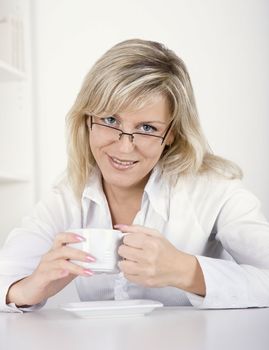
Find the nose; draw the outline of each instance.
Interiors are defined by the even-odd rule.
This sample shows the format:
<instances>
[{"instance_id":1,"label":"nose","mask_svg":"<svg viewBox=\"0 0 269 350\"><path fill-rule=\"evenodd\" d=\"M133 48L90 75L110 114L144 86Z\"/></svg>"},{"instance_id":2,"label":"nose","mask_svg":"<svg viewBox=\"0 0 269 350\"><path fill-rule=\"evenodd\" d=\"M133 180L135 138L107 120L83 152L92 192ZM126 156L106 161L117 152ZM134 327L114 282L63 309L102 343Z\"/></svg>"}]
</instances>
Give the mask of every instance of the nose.
<instances>
[{"instance_id":1,"label":"nose","mask_svg":"<svg viewBox=\"0 0 269 350\"><path fill-rule=\"evenodd\" d=\"M125 135L129 137L130 142L132 142L133 144L134 136L134 135L130 133L127 133L122 131L119 135L119 140Z\"/></svg>"},{"instance_id":2,"label":"nose","mask_svg":"<svg viewBox=\"0 0 269 350\"><path fill-rule=\"evenodd\" d=\"M127 153L133 150L134 146L134 141L133 143L134 136L132 134L126 133L121 133L119 136L119 141L120 151L124 152L122 153Z\"/></svg>"}]
</instances>

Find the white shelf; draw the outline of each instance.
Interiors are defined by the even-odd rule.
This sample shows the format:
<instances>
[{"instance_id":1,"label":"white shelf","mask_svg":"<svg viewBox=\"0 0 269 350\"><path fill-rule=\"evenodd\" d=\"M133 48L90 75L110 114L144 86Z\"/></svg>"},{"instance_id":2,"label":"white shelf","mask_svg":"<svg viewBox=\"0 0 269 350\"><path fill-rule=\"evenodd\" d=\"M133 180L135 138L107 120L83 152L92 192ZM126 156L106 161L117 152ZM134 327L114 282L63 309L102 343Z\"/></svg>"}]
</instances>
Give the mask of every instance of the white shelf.
<instances>
[{"instance_id":1,"label":"white shelf","mask_svg":"<svg viewBox=\"0 0 269 350\"><path fill-rule=\"evenodd\" d=\"M17 69L1 60L0 61L0 80L1 82L16 81L21 81L26 79L26 75L24 72L20 71Z\"/></svg>"},{"instance_id":2,"label":"white shelf","mask_svg":"<svg viewBox=\"0 0 269 350\"><path fill-rule=\"evenodd\" d=\"M22 176L18 174L5 173L0 171L0 184L3 183L14 183L29 182L30 180L31 179L27 176Z\"/></svg>"},{"instance_id":3,"label":"white shelf","mask_svg":"<svg viewBox=\"0 0 269 350\"><path fill-rule=\"evenodd\" d=\"M31 33L32 13L31 15L32 4L32 0L0 0L0 160L0 209L4 208L4 213L1 217L0 224L0 248L9 232L14 228L33 206L35 201L34 172L33 142L32 93L32 84L31 73L32 69L31 58ZM9 22L5 27L6 20Z\"/></svg>"}]
</instances>

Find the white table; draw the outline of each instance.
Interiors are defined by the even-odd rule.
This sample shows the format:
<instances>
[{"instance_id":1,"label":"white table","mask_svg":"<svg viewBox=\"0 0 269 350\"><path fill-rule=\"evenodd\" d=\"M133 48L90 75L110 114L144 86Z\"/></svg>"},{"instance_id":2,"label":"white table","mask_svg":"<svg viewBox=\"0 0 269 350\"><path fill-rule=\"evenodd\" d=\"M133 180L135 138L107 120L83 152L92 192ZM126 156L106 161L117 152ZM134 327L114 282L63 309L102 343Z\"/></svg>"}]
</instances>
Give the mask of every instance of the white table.
<instances>
[{"instance_id":1,"label":"white table","mask_svg":"<svg viewBox=\"0 0 269 350\"><path fill-rule=\"evenodd\" d=\"M242 350L269 350L269 308L259 309L229 310L198 310L187 307L157 309L147 316L127 318L93 319L82 319L60 309L44 309L33 313L17 314L0 313L0 350L7 350L52 350L57 349L62 350L107 350L144 350L171 350L175 349L190 350L223 350Z\"/></svg>"}]
</instances>

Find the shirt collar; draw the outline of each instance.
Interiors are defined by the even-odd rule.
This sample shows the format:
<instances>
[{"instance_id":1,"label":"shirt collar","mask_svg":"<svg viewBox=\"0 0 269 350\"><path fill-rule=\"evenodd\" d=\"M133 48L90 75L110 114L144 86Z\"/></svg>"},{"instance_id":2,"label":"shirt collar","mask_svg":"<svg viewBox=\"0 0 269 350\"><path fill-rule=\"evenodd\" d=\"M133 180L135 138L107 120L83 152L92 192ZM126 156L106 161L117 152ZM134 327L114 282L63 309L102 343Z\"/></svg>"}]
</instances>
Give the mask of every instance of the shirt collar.
<instances>
[{"instance_id":1,"label":"shirt collar","mask_svg":"<svg viewBox=\"0 0 269 350\"><path fill-rule=\"evenodd\" d=\"M98 167L96 166L93 170L85 187L82 195L82 199L86 198L91 200L101 205L105 203L106 202L106 198L104 192L103 193L102 178L101 173Z\"/></svg>"},{"instance_id":2,"label":"shirt collar","mask_svg":"<svg viewBox=\"0 0 269 350\"><path fill-rule=\"evenodd\" d=\"M149 201L155 212L157 212L166 222L168 218L169 202L169 194L170 192L168 183L163 176L160 168L157 164L153 169L144 190L143 199L142 201L146 200L146 196ZM102 205L106 202L106 198L103 190L101 173L98 167L95 167L85 187L82 195L82 199L87 198L95 202L100 205Z\"/></svg>"},{"instance_id":3,"label":"shirt collar","mask_svg":"<svg viewBox=\"0 0 269 350\"><path fill-rule=\"evenodd\" d=\"M169 193L170 193L168 181L165 179L159 166L157 165L152 171L149 179L145 187L144 193L146 193L153 208L155 212L157 212L166 222L168 218L169 204Z\"/></svg>"}]
</instances>

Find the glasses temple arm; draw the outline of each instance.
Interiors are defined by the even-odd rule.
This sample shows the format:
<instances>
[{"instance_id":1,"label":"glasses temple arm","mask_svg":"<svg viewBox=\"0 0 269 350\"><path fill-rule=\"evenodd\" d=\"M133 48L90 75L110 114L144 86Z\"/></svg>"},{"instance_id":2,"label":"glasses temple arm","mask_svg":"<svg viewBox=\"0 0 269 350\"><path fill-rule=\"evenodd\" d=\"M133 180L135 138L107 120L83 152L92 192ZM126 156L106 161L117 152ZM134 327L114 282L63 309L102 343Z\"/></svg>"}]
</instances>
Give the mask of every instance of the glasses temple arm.
<instances>
[{"instance_id":1,"label":"glasses temple arm","mask_svg":"<svg viewBox=\"0 0 269 350\"><path fill-rule=\"evenodd\" d=\"M163 144L172 126L173 122L172 120L170 123L170 124L167 129L162 139L162 143L160 144Z\"/></svg>"}]
</instances>

